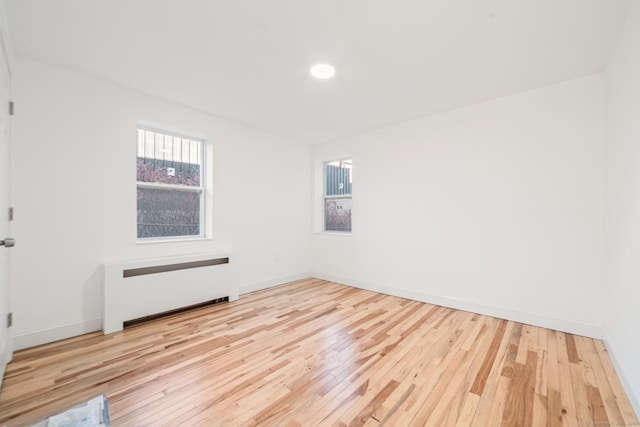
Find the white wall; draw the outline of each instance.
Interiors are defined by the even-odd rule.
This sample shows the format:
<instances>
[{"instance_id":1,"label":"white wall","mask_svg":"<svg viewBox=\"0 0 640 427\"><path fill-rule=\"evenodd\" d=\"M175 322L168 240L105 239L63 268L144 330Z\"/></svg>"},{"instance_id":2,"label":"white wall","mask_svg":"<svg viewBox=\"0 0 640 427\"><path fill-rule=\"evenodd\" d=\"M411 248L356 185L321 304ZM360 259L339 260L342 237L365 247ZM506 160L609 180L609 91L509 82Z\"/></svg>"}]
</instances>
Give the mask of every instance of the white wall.
<instances>
[{"instance_id":1,"label":"white wall","mask_svg":"<svg viewBox=\"0 0 640 427\"><path fill-rule=\"evenodd\" d=\"M619 375L634 406L636 413L640 414L640 340L638 336L640 324L640 3L632 2L625 24L612 53L606 72L606 253L606 287L607 303L604 307L604 338Z\"/></svg>"},{"instance_id":2,"label":"white wall","mask_svg":"<svg viewBox=\"0 0 640 427\"><path fill-rule=\"evenodd\" d=\"M19 348L100 328L102 296L100 267L102 262L230 249L234 250L241 292L305 276L309 269L309 148L305 145L243 126L94 79L17 56L14 86L15 103L12 191L16 217L13 228L17 244L13 253L13 286L14 338ZM136 245L135 130L139 120L154 122L204 136L213 143L213 240L192 242Z\"/></svg>"},{"instance_id":3,"label":"white wall","mask_svg":"<svg viewBox=\"0 0 640 427\"><path fill-rule=\"evenodd\" d=\"M591 336L600 336L601 316L597 294L604 277L603 197L604 173L602 160L604 147L603 76L599 74L504 98L313 147L314 161L350 154L354 163L353 234L349 236L314 234L312 241L312 265L316 276L390 293Z\"/></svg>"}]
</instances>

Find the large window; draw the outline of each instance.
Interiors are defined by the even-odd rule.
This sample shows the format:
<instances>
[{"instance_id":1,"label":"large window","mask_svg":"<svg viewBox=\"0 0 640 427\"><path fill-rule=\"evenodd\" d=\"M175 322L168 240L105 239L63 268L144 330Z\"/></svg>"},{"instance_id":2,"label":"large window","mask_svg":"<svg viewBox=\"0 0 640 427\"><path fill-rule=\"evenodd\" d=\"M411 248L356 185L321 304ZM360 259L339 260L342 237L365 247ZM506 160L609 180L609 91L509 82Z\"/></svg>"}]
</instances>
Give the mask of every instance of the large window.
<instances>
[{"instance_id":1,"label":"large window","mask_svg":"<svg viewBox=\"0 0 640 427\"><path fill-rule=\"evenodd\" d=\"M351 159L345 159L343 160L333 161L324 163L324 231L329 232L343 232L347 233L351 232L352 227L351 223L352 213L352 163Z\"/></svg>"},{"instance_id":2,"label":"large window","mask_svg":"<svg viewBox=\"0 0 640 427\"><path fill-rule=\"evenodd\" d=\"M204 220L203 157L204 144L202 140L144 128L137 128L137 239L151 239L204 236Z\"/></svg>"}]
</instances>

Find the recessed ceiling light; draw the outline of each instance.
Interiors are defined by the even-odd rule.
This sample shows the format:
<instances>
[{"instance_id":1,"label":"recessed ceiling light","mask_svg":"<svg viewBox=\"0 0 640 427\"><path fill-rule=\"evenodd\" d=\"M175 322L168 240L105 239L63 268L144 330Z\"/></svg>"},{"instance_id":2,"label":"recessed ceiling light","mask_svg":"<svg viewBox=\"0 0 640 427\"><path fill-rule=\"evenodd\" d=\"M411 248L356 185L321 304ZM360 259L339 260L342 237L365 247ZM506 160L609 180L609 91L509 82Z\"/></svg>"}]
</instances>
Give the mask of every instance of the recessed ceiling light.
<instances>
[{"instance_id":1,"label":"recessed ceiling light","mask_svg":"<svg viewBox=\"0 0 640 427\"><path fill-rule=\"evenodd\" d=\"M312 76L316 78L323 79L327 79L332 77L335 73L335 68L328 64L315 64L310 70Z\"/></svg>"}]
</instances>

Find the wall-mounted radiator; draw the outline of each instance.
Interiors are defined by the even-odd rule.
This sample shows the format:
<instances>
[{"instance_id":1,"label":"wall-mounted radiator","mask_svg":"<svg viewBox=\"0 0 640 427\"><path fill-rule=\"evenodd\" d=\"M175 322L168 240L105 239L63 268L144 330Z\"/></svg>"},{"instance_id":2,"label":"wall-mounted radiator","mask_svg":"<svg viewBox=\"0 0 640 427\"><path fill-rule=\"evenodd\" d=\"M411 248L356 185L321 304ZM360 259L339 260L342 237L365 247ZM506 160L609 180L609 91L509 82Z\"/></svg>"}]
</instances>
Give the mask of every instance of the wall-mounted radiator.
<instances>
[{"instance_id":1,"label":"wall-mounted radiator","mask_svg":"<svg viewBox=\"0 0 640 427\"><path fill-rule=\"evenodd\" d=\"M226 297L231 301L238 299L238 288L234 265L229 253L207 253L191 255L140 260L108 264L103 265L104 306L103 333L106 334L122 330L124 322L197 304Z\"/></svg>"}]
</instances>

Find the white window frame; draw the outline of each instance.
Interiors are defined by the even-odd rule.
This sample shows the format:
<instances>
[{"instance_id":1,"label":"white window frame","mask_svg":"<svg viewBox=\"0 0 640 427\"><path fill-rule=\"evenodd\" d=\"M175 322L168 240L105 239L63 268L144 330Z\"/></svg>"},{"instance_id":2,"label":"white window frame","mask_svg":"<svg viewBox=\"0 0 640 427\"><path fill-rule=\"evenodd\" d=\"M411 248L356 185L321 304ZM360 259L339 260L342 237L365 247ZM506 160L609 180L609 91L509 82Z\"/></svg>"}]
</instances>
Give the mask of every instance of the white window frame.
<instances>
[{"instance_id":1,"label":"white window frame","mask_svg":"<svg viewBox=\"0 0 640 427\"><path fill-rule=\"evenodd\" d=\"M321 210L322 222L322 228L321 232L325 234L351 235L353 231L353 214L351 218L351 229L348 231L344 231L326 230L326 200L350 199L351 201L353 212L353 193L337 195L327 195L327 178L326 174L327 169L326 166L331 163L337 162L341 163L350 160L351 168L350 176L353 180L353 159L349 156L340 156L340 157L327 160L321 162L322 168L322 206Z\"/></svg>"},{"instance_id":2,"label":"white window frame","mask_svg":"<svg viewBox=\"0 0 640 427\"><path fill-rule=\"evenodd\" d=\"M170 236L150 237L137 237L138 232L137 213L137 201L136 204L136 235L137 243L154 243L171 242L189 240L201 240L209 238L208 228L207 226L209 222L206 216L208 203L207 196L208 192L205 183L208 182L208 172L207 164L210 163L206 140L201 137L164 129L159 127L142 125L139 124L136 128L136 134L138 130L147 131L200 142L200 151L199 155L200 163L200 186L190 186L174 184L142 182L136 180L136 192L138 188L180 191L198 193L200 194L200 214L199 235ZM136 160L138 158L136 150ZM137 146L137 137L136 139L136 148Z\"/></svg>"}]
</instances>

